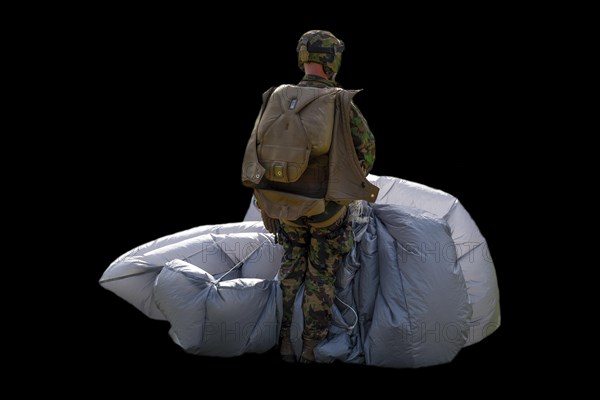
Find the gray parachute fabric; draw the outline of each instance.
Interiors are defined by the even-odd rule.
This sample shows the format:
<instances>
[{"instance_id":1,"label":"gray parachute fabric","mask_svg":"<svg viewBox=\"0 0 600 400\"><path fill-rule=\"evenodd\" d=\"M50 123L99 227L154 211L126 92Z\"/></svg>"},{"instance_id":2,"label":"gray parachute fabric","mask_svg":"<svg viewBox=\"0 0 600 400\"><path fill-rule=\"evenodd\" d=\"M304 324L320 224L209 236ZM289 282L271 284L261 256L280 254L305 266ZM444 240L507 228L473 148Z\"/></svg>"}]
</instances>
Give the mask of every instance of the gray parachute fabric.
<instances>
[{"instance_id":1,"label":"gray parachute fabric","mask_svg":"<svg viewBox=\"0 0 600 400\"><path fill-rule=\"evenodd\" d=\"M277 342L280 322L278 318L281 314L281 300L277 282L273 280L250 278L236 278L229 280L217 280L210 274L194 265L181 260L174 260L167 263L157 277L154 289L154 298L157 305L168 319L172 326L169 333L174 341L187 351L194 354L225 357L237 356L246 353L263 353L272 348Z\"/></svg>"},{"instance_id":2,"label":"gray parachute fabric","mask_svg":"<svg viewBox=\"0 0 600 400\"><path fill-rule=\"evenodd\" d=\"M469 215L455 198L443 192L397 178L370 176L369 180L381 188L378 203L371 205L362 201L353 224L356 243L338 274L336 295L329 337L315 348L316 359L321 362L340 361L398 368L413 368L450 362L462 347L477 342L493 332L500 324L499 297L494 268L484 239ZM166 236L140 246L120 256L106 270L100 280L100 285L121 297L151 318L169 320L171 338L186 351L194 354L229 357L249 352L262 353L276 346L281 316L281 293L277 276L283 249L264 228L252 202L243 222L199 227ZM302 289L296 299L292 329L294 350L298 353L301 347L300 333L302 329Z\"/></svg>"},{"instance_id":3,"label":"gray parachute fabric","mask_svg":"<svg viewBox=\"0 0 600 400\"><path fill-rule=\"evenodd\" d=\"M444 220L424 211L395 205L375 205L374 210L378 221L376 231L378 252L377 265L362 264L362 268L378 268L380 277L371 326L364 337L364 350L367 363L373 365L400 367L416 367L439 364L451 361L466 342L472 309L468 301L466 286L454 249L449 227Z\"/></svg>"},{"instance_id":4,"label":"gray parachute fabric","mask_svg":"<svg viewBox=\"0 0 600 400\"><path fill-rule=\"evenodd\" d=\"M263 225L251 222L197 228L165 237L139 247L123 255L110 265L101 278L100 284L126 300L151 318L168 320L171 325L170 334L173 340L188 352L195 354L228 357L250 352L262 353L276 345L281 315L281 292L275 279L282 254L281 247L275 245L272 235L265 233Z\"/></svg>"},{"instance_id":5,"label":"gray parachute fabric","mask_svg":"<svg viewBox=\"0 0 600 400\"><path fill-rule=\"evenodd\" d=\"M270 236L252 234L267 233L262 222L250 221L246 222L202 226L179 232L145 243L122 255L111 263L100 279L100 284L131 304L150 318L161 320L167 319L157 307L153 299L153 289L156 278L167 262L178 259L194 263L212 274L218 275L227 271L252 250L254 246L265 240L271 240ZM256 274L276 275L278 268L274 261L281 257L281 249L268 246L260 249L260 253L271 250L273 253L259 259L256 254L249 261L246 270L256 270ZM243 249L241 242L237 240L238 235L254 237L251 241L245 240ZM225 239L234 234L231 244Z\"/></svg>"},{"instance_id":6,"label":"gray parachute fabric","mask_svg":"<svg viewBox=\"0 0 600 400\"><path fill-rule=\"evenodd\" d=\"M499 293L495 269L486 241L479 230L475 222L457 198L445 192L417 183L394 177L371 175L366 178L380 189L379 195L375 204L393 204L423 210L443 219L448 223L459 264L465 280L469 299L473 312L469 320L469 332L466 345L470 345L478 342L494 332L500 325L501 321L500 312ZM244 219L246 221L261 221L260 215L253 198ZM442 253L447 252L452 244L448 243L445 247L439 247Z\"/></svg>"},{"instance_id":7,"label":"gray parachute fabric","mask_svg":"<svg viewBox=\"0 0 600 400\"><path fill-rule=\"evenodd\" d=\"M315 348L315 358L321 362L341 361L397 368L414 368L450 362L466 343L472 309L469 303L465 281L457 260L448 224L442 219L422 210L394 205L369 205L364 202L361 217L353 224L358 245L349 256L345 266L338 272L336 299L333 309L334 319L328 339ZM301 294L295 303L292 337L294 350L297 354L301 349L300 333L302 328ZM441 247L446 249L444 255L440 251Z\"/></svg>"}]
</instances>

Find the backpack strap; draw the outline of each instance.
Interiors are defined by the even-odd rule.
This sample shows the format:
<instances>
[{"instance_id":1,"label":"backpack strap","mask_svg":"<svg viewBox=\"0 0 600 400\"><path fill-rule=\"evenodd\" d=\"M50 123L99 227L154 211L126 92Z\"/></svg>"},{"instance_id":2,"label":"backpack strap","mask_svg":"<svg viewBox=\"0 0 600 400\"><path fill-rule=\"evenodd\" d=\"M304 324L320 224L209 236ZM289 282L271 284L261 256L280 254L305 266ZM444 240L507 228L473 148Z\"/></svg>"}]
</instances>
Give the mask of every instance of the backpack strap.
<instances>
[{"instance_id":1,"label":"backpack strap","mask_svg":"<svg viewBox=\"0 0 600 400\"><path fill-rule=\"evenodd\" d=\"M241 175L242 184L249 187L254 187L260 182L265 172L264 167L258 162L257 149L257 133L259 124L271 96L274 91L277 87L273 86L263 93L262 98L262 105L252 131L251 136L247 144L242 165L242 177Z\"/></svg>"}]
</instances>

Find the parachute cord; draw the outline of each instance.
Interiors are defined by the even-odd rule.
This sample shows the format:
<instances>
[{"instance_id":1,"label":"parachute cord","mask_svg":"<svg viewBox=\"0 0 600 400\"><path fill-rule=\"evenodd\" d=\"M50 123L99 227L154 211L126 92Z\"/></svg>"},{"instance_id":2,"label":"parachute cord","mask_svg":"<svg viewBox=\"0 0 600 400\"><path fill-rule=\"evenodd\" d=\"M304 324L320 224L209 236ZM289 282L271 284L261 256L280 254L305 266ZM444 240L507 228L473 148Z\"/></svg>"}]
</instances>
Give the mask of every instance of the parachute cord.
<instances>
[{"instance_id":1,"label":"parachute cord","mask_svg":"<svg viewBox=\"0 0 600 400\"><path fill-rule=\"evenodd\" d=\"M350 332L354 329L357 324L359 319L358 316L357 312L349 305L342 300L336 295L336 299L349 309L352 311L355 316L355 321L353 325L348 328L349 333Z\"/></svg>"},{"instance_id":2,"label":"parachute cord","mask_svg":"<svg viewBox=\"0 0 600 400\"><path fill-rule=\"evenodd\" d=\"M245 257L241 260L228 271L222 275L219 279L215 280L215 284L221 281L226 276L231 272L236 269L243 265L250 257L254 255L254 253L260 249L265 243L270 242L269 240L265 240L260 243L256 248Z\"/></svg>"}]
</instances>

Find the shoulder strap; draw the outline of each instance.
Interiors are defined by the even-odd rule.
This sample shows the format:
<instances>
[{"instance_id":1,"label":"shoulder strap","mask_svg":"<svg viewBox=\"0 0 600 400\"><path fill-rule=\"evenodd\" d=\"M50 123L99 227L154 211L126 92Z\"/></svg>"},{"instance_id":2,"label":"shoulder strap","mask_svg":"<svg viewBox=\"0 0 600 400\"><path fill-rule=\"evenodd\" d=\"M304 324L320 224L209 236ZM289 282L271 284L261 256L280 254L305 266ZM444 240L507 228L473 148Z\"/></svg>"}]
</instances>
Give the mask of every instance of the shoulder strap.
<instances>
[{"instance_id":1,"label":"shoulder strap","mask_svg":"<svg viewBox=\"0 0 600 400\"><path fill-rule=\"evenodd\" d=\"M256 120L249 140L246 147L242 164L242 184L246 186L252 187L259 183L265 171L258 161L256 150L256 139L258 127L269 100L272 94L277 87L273 86L263 93L262 98L262 105Z\"/></svg>"}]
</instances>

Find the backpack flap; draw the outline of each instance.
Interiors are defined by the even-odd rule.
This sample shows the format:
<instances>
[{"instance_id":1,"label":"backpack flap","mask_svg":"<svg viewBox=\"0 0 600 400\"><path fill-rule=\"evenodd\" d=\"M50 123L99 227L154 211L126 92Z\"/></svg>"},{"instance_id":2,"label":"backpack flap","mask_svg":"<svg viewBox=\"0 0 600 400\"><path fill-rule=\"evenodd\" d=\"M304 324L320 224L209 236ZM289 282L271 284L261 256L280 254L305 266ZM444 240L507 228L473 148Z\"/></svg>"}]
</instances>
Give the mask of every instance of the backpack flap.
<instances>
[{"instance_id":1,"label":"backpack flap","mask_svg":"<svg viewBox=\"0 0 600 400\"><path fill-rule=\"evenodd\" d=\"M259 163L265 168L265 178L271 181L285 183L292 183L297 181L306 170L310 157L328 153L331 144L333 125L333 113L335 98L337 90L332 88L316 88L300 87L292 85L282 85L275 90L258 125L257 145Z\"/></svg>"}]
</instances>

